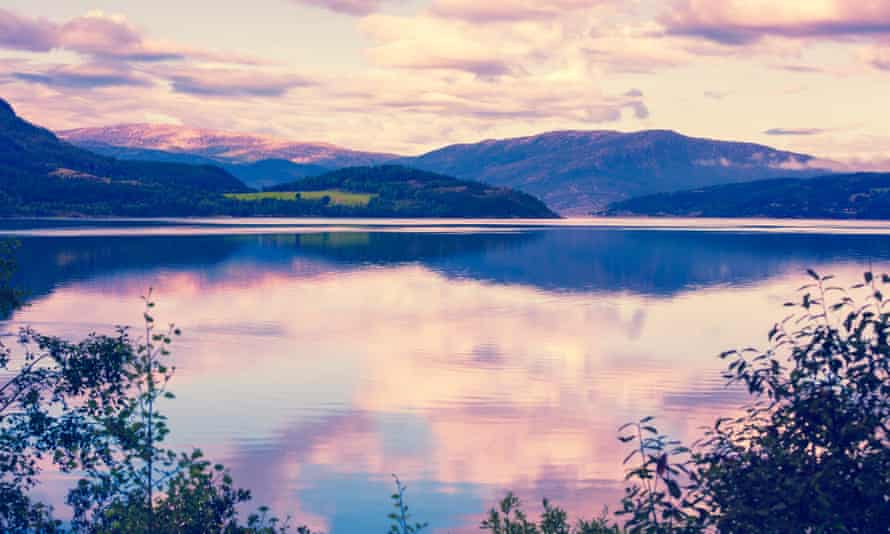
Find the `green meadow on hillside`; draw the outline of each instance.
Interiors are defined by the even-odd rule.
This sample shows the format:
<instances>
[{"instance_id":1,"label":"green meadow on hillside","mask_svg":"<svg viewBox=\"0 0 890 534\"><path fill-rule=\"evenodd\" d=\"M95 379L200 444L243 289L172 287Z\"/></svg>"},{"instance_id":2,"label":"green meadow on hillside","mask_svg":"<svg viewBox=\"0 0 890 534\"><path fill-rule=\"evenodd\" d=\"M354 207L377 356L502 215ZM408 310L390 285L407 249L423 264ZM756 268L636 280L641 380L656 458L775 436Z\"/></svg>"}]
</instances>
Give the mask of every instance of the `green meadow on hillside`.
<instances>
[{"instance_id":1,"label":"green meadow on hillside","mask_svg":"<svg viewBox=\"0 0 890 534\"><path fill-rule=\"evenodd\" d=\"M319 191L272 191L253 193L238 193L225 195L226 197L241 201L259 201L268 199L285 201L294 200L298 198L305 200L322 200L325 196L329 198L331 204L344 206L359 207L364 207L368 205L373 198L377 196L376 194L354 193L335 190L323 190Z\"/></svg>"}]
</instances>

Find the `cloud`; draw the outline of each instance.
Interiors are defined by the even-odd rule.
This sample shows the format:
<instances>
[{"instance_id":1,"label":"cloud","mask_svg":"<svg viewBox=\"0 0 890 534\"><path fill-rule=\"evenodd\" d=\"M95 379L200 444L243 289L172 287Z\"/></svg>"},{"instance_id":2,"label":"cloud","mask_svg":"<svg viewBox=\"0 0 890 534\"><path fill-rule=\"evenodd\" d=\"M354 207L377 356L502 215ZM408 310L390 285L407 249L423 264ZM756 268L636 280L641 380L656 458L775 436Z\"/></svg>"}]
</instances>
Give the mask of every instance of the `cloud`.
<instances>
[{"instance_id":1,"label":"cloud","mask_svg":"<svg viewBox=\"0 0 890 534\"><path fill-rule=\"evenodd\" d=\"M868 64L879 70L886 71L890 71L890 40L888 40L886 44L877 44L865 53L865 58Z\"/></svg>"},{"instance_id":2,"label":"cloud","mask_svg":"<svg viewBox=\"0 0 890 534\"><path fill-rule=\"evenodd\" d=\"M599 3L595 0L551 0L547 2L542 2L538 0L500 0L496 1L462 0L437 0L430 6L430 13L437 16L464 20L477 23L510 22L535 19L550 19L563 15L567 12L581 9L590 8Z\"/></svg>"},{"instance_id":3,"label":"cloud","mask_svg":"<svg viewBox=\"0 0 890 534\"><path fill-rule=\"evenodd\" d=\"M486 78L496 77L519 72L523 57L528 54L533 43L528 41L520 42L511 34L493 35L482 28L458 21L451 21L428 16L408 17L384 15L372 15L362 20L359 28L376 43L367 50L366 55L375 64L390 67L428 70L433 69L462 71Z\"/></svg>"},{"instance_id":4,"label":"cloud","mask_svg":"<svg viewBox=\"0 0 890 534\"><path fill-rule=\"evenodd\" d=\"M293 88L310 86L315 83L305 78L293 75L283 74L275 74L252 71L221 69L179 69L164 76L170 81L173 91L198 96L221 97L281 97Z\"/></svg>"},{"instance_id":5,"label":"cloud","mask_svg":"<svg viewBox=\"0 0 890 534\"><path fill-rule=\"evenodd\" d=\"M678 67L687 64L704 53L691 53L685 48L684 43L678 43L676 39L668 39L658 33L660 29L650 24L644 24L608 29L601 29L589 32L588 39L579 43L579 50L591 66L613 72L638 74L643 73L650 73L656 70Z\"/></svg>"},{"instance_id":6,"label":"cloud","mask_svg":"<svg viewBox=\"0 0 890 534\"><path fill-rule=\"evenodd\" d=\"M775 68L789 72L798 73L820 73L825 72L823 68L808 65L792 64L783 64L781 65L775 65L774 68Z\"/></svg>"},{"instance_id":7,"label":"cloud","mask_svg":"<svg viewBox=\"0 0 890 534\"><path fill-rule=\"evenodd\" d=\"M291 0L297 3L320 8L339 13L356 16L363 16L378 11L383 4L383 0Z\"/></svg>"},{"instance_id":8,"label":"cloud","mask_svg":"<svg viewBox=\"0 0 890 534\"><path fill-rule=\"evenodd\" d=\"M813 128L774 128L762 132L766 135L777 136L801 136L818 135L824 133L825 129Z\"/></svg>"},{"instance_id":9,"label":"cloud","mask_svg":"<svg viewBox=\"0 0 890 534\"><path fill-rule=\"evenodd\" d=\"M819 158L800 158L792 155L787 160L770 164L769 166L776 169L800 171L811 170L837 172L844 172L849 170L848 164L832 160Z\"/></svg>"},{"instance_id":10,"label":"cloud","mask_svg":"<svg viewBox=\"0 0 890 534\"><path fill-rule=\"evenodd\" d=\"M775 2L771 0L726 0L718 2L707 0L677 0L659 19L671 34L699 37L727 45L744 45L768 36L795 38L836 38L840 37L890 34L890 3L882 0L815 0L803 2Z\"/></svg>"},{"instance_id":11,"label":"cloud","mask_svg":"<svg viewBox=\"0 0 890 534\"><path fill-rule=\"evenodd\" d=\"M87 56L93 60L137 62L154 62L192 59L237 64L253 65L263 63L256 59L233 53L224 53L208 50L197 50L148 39L123 16L107 14L100 11L95 11L59 24L40 18L29 18L0 8L0 48L40 52L47 52L54 49L66 50Z\"/></svg>"},{"instance_id":12,"label":"cloud","mask_svg":"<svg viewBox=\"0 0 890 534\"><path fill-rule=\"evenodd\" d=\"M96 12L70 20L58 28L58 39L60 47L96 57L119 59L133 61L159 61L184 59L184 51L152 43L146 41L135 27L120 16L107 15L101 12Z\"/></svg>"},{"instance_id":13,"label":"cloud","mask_svg":"<svg viewBox=\"0 0 890 534\"><path fill-rule=\"evenodd\" d=\"M650 113L647 107L644 102L640 101L633 101L626 104L633 112L635 117L639 119L644 119L649 117Z\"/></svg>"},{"instance_id":14,"label":"cloud","mask_svg":"<svg viewBox=\"0 0 890 534\"><path fill-rule=\"evenodd\" d=\"M131 87L147 87L153 84L144 76L139 75L128 69L116 68L100 65L88 64L74 66L68 65L56 66L40 71L26 72L22 71L11 73L14 78L23 81L56 88L81 89L89 89L126 86Z\"/></svg>"},{"instance_id":15,"label":"cloud","mask_svg":"<svg viewBox=\"0 0 890 534\"><path fill-rule=\"evenodd\" d=\"M12 12L4 9L0 9L0 48L6 48L40 52L48 51L57 46L57 26L45 19L33 19L19 16Z\"/></svg>"}]
</instances>

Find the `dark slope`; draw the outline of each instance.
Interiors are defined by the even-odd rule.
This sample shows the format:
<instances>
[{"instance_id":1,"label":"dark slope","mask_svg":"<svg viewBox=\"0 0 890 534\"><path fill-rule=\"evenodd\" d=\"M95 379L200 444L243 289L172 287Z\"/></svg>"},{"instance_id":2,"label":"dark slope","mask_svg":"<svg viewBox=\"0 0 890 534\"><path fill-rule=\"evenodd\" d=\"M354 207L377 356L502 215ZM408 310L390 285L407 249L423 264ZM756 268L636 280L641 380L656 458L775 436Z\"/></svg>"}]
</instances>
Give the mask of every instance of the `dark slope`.
<instances>
[{"instance_id":1,"label":"dark slope","mask_svg":"<svg viewBox=\"0 0 890 534\"><path fill-rule=\"evenodd\" d=\"M275 191L313 191L333 189L356 193L364 193L376 195L365 209L376 216L411 217L505 217L546 218L557 216L542 201L530 195L505 188L501 188L395 165L348 168L274 187Z\"/></svg>"},{"instance_id":2,"label":"dark slope","mask_svg":"<svg viewBox=\"0 0 890 534\"><path fill-rule=\"evenodd\" d=\"M172 209L175 204L187 205L209 194L246 191L248 187L225 171L216 167L157 162L121 161L89 152L59 140L53 133L20 119L8 103L0 99L0 207L5 214L28 213L43 214L91 212L106 213L120 211L119 207L126 206L125 213L137 213L152 206Z\"/></svg>"},{"instance_id":3,"label":"dark slope","mask_svg":"<svg viewBox=\"0 0 890 534\"><path fill-rule=\"evenodd\" d=\"M716 186L694 190L644 196L612 204L603 213L610 215L685 216L696 217L766 217L789 218L866 219L890 219L890 173L855 173L857 174L832 175L806 179L785 178Z\"/></svg>"},{"instance_id":4,"label":"dark slope","mask_svg":"<svg viewBox=\"0 0 890 534\"><path fill-rule=\"evenodd\" d=\"M528 137L449 146L418 157L400 159L399 163L425 170L522 190L538 196L558 211L578 214L605 207L609 203L640 195L720 184L786 176L812 176L828 172L806 168L814 165L812 156L776 150L762 145L694 138L663 129L628 133L609 131L576 131L554 132Z\"/></svg>"},{"instance_id":5,"label":"dark slope","mask_svg":"<svg viewBox=\"0 0 890 534\"><path fill-rule=\"evenodd\" d=\"M253 201L227 197L225 193L241 193L251 191L241 181L216 166L187 164L180 162L121 160L93 153L60 140L51 132L18 118L9 104L0 99L0 216L81 215L152 216L258 215L285 216L510 217L553 217L553 213L540 201L526 194L399 167L353 168L327 174L313 182L299 182L302 189L340 189L374 194L374 200L367 206L345 206L330 203L328 198L272 199ZM278 162L268 160L259 164L277 168Z\"/></svg>"},{"instance_id":6,"label":"dark slope","mask_svg":"<svg viewBox=\"0 0 890 534\"><path fill-rule=\"evenodd\" d=\"M213 165L224 169L250 187L258 189L306 177L319 175L332 170L334 168L310 163L296 163L283 159L264 159L253 162L238 162L224 161L186 152L179 152L111 145L96 141L78 140L76 145L89 151L123 160L134 160L183 163L193 165Z\"/></svg>"}]
</instances>

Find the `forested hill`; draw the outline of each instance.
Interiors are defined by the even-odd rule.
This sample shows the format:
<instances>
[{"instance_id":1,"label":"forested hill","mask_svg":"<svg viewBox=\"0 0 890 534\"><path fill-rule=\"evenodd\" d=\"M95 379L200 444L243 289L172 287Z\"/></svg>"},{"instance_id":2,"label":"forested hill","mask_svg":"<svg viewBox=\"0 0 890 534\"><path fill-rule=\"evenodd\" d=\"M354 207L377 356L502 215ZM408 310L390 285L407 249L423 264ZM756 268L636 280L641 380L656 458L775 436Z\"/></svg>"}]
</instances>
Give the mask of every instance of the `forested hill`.
<instances>
[{"instance_id":1,"label":"forested hill","mask_svg":"<svg viewBox=\"0 0 890 534\"><path fill-rule=\"evenodd\" d=\"M520 138L490 140L469 144L451 145L417 157L398 160L403 165L498 186L515 188L538 196L554 209L566 214L585 214L614 202L644 195L723 184L784 177L807 177L828 174L828 170L819 168L823 163L810 155L788 152L757 144L691 137L669 130L649 130L636 132L598 131L561 131Z\"/></svg>"},{"instance_id":2,"label":"forested hill","mask_svg":"<svg viewBox=\"0 0 890 534\"><path fill-rule=\"evenodd\" d=\"M239 180L218 167L155 162L122 161L88 152L60 140L51 132L18 118L10 104L0 98L0 212L7 215L26 214L40 215L73 213L146 215L159 214L187 214L210 195L218 196L223 193L247 191L247 187Z\"/></svg>"},{"instance_id":3,"label":"forested hill","mask_svg":"<svg viewBox=\"0 0 890 534\"><path fill-rule=\"evenodd\" d=\"M0 216L206 216L221 215L244 216L457 217L555 217L539 199L523 193L396 166L348 168L306 181L293 182L275 191L257 193L226 171L214 165L195 165L173 162L122 160L93 153L62 141L51 132L20 119L8 103L0 99Z\"/></svg>"},{"instance_id":4,"label":"forested hill","mask_svg":"<svg viewBox=\"0 0 890 534\"><path fill-rule=\"evenodd\" d=\"M502 217L550 218L558 217L540 200L528 194L506 188L495 187L477 182L463 180L397 165L384 165L371 167L355 167L337 170L320 176L307 178L273 187L272 191L297 191L306 192L334 190L367 196L367 210L377 216L416 217Z\"/></svg>"},{"instance_id":5,"label":"forested hill","mask_svg":"<svg viewBox=\"0 0 890 534\"><path fill-rule=\"evenodd\" d=\"M601 214L620 216L627 215L702 217L765 217L788 218L865 219L890 219L890 173L858 173L854 174L832 175L806 179L774 179L743 183L716 186L693 190L643 196L612 204Z\"/></svg>"}]
</instances>

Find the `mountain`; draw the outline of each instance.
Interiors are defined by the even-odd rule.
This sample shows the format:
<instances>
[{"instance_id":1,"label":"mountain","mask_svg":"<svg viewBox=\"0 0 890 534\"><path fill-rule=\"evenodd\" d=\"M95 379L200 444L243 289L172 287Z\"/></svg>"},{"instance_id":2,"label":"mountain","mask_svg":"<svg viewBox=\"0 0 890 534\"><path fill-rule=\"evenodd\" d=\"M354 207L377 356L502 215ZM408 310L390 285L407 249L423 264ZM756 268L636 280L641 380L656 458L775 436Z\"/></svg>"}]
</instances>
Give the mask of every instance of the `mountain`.
<instances>
[{"instance_id":1,"label":"mountain","mask_svg":"<svg viewBox=\"0 0 890 534\"><path fill-rule=\"evenodd\" d=\"M692 217L764 217L787 218L860 219L890 219L890 173L858 173L825 176L806 179L774 179L716 186L693 190L644 196L614 203L602 212L607 215L687 216Z\"/></svg>"},{"instance_id":2,"label":"mountain","mask_svg":"<svg viewBox=\"0 0 890 534\"><path fill-rule=\"evenodd\" d=\"M721 141L688 137L672 131L651 130L629 133L610 131L561 131L527 137L448 146L417 157L399 159L397 163L425 170L522 190L541 198L556 210L568 214L585 214L619 200L652 193L681 190L732 182L740 182L784 176L805 177L828 173L823 164L811 156L778 150L758 144Z\"/></svg>"},{"instance_id":3,"label":"mountain","mask_svg":"<svg viewBox=\"0 0 890 534\"><path fill-rule=\"evenodd\" d=\"M290 183L294 190L256 193L223 169L210 165L181 163L190 159L178 157L173 161L121 160L93 153L60 140L54 133L19 118L8 103L0 99L0 216L82 215L107 216L202 216L222 215L243 216L313 216L496 217L551 217L556 216L539 200L526 194L401 167L354 167ZM260 160L254 164L276 166L276 160Z\"/></svg>"},{"instance_id":4,"label":"mountain","mask_svg":"<svg viewBox=\"0 0 890 534\"><path fill-rule=\"evenodd\" d=\"M77 145L92 152L124 160L135 160L184 163L194 165L213 165L222 168L252 188L261 189L269 186L302 178L322 174L334 169L313 164L302 164L280 159L267 159L249 163L225 163L206 157L183 152L171 152L149 149L121 147L94 142L78 142Z\"/></svg>"},{"instance_id":5,"label":"mountain","mask_svg":"<svg viewBox=\"0 0 890 534\"><path fill-rule=\"evenodd\" d=\"M157 162L121 161L93 153L59 140L52 132L34 125L18 117L8 102L0 99L0 212L7 214L41 214L79 212L86 207L91 213L110 213L125 205L125 212L136 214L156 209L177 211L176 205L184 209L208 195L248 191L247 186L224 170L212 166Z\"/></svg>"},{"instance_id":6,"label":"mountain","mask_svg":"<svg viewBox=\"0 0 890 534\"><path fill-rule=\"evenodd\" d=\"M416 157L355 151L328 144L289 142L268 137L197 129L171 125L134 124L99 128L89 128L64 131L59 134L71 142L93 151L118 158L219 165L252 187L263 188L345 167L396 164L469 180L522 190L543 199L556 210L568 214L584 214L605 208L610 203L642 195L778 177L808 177L828 173L831 164L808 155L778 150L762 145L687 137L673 131L655 130L626 133L611 131L561 131L526 137L448 146Z\"/></svg>"},{"instance_id":7,"label":"mountain","mask_svg":"<svg viewBox=\"0 0 890 534\"><path fill-rule=\"evenodd\" d=\"M373 167L357 167L342 169L325 174L274 187L271 191L284 192L300 192L301 197L308 197L314 192L328 196L327 203L335 203L339 192L353 195L344 198L344 202L359 202L365 204L361 210L375 216L402 217L448 217L549 218L558 217L542 201L528 194L505 188L501 188L395 165L384 165ZM344 211L357 208L344 206Z\"/></svg>"},{"instance_id":8,"label":"mountain","mask_svg":"<svg viewBox=\"0 0 890 534\"><path fill-rule=\"evenodd\" d=\"M373 153L350 150L326 143L294 142L263 136L190 128L175 125L130 124L106 127L74 129L60 132L59 136L76 145L98 153L122 159L131 159L219 165L252 187L260 188L345 167L375 165L398 157L392 154Z\"/></svg>"}]
</instances>

